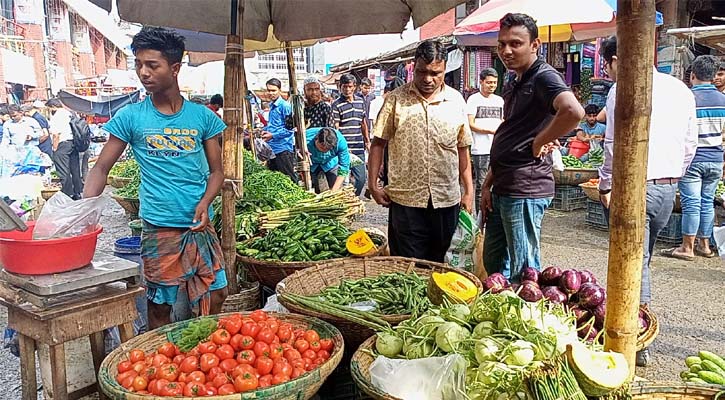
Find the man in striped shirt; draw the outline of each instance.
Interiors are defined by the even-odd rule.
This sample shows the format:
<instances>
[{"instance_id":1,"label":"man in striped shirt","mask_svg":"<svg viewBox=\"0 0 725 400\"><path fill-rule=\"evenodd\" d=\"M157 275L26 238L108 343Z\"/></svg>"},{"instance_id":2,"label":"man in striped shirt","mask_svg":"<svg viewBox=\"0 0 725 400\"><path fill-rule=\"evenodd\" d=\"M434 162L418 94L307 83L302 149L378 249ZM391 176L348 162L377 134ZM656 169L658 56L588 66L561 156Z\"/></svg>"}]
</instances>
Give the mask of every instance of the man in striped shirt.
<instances>
[{"instance_id":1,"label":"man in striped shirt","mask_svg":"<svg viewBox=\"0 0 725 400\"><path fill-rule=\"evenodd\" d=\"M709 54L696 57L692 65L691 79L696 105L698 140L697 149L692 162L678 184L682 207L682 227L683 243L678 247L662 251L663 255L690 261L694 260L695 256L714 257L715 253L710 248L709 238L712 234L714 218L714 207L713 202L717 186L723 174L723 157L722 134L725 129L725 97L712 83L719 66L717 59Z\"/></svg>"},{"instance_id":2,"label":"man in striped shirt","mask_svg":"<svg viewBox=\"0 0 725 400\"><path fill-rule=\"evenodd\" d=\"M366 179L365 152L370 143L366 121L367 117L365 110L365 104L363 99L355 94L357 84L357 80L355 76L351 74L343 74L340 79L340 86L341 96L332 103L332 114L335 125L346 139L350 152L364 162L351 166L351 172L354 182L356 195L360 196L366 183Z\"/></svg>"}]
</instances>

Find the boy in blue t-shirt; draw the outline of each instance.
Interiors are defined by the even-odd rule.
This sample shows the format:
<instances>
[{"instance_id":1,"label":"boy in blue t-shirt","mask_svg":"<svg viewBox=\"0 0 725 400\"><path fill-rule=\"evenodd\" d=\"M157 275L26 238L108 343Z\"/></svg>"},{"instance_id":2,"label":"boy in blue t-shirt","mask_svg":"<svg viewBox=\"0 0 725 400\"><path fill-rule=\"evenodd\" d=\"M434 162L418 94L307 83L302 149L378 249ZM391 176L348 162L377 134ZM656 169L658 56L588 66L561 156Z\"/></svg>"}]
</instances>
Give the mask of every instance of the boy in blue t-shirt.
<instances>
[{"instance_id":1,"label":"boy in blue t-shirt","mask_svg":"<svg viewBox=\"0 0 725 400\"><path fill-rule=\"evenodd\" d=\"M590 150L601 149L602 147L602 142L606 128L607 126L597 121L597 116L600 110L598 106L594 104L588 104L585 108L585 122L582 122L576 130L577 132L577 139L584 142L588 142L590 146Z\"/></svg>"},{"instance_id":2,"label":"boy in blue t-shirt","mask_svg":"<svg viewBox=\"0 0 725 400\"><path fill-rule=\"evenodd\" d=\"M99 196L103 191L109 170L129 144L141 170L141 184L139 189L140 217L143 221L142 252L144 275L146 281L150 330L171 322L171 309L178 296L184 296L193 305L198 305L202 315L219 313L226 294L226 279L221 247L210 222L212 202L219 192L224 181L219 136L226 127L219 117L204 106L185 100L180 93L177 79L185 47L184 38L172 31L162 28L144 27L133 39L131 46L135 56L136 73L150 95L144 101L124 107L102 128L110 135L94 167L89 173L83 197Z\"/></svg>"}]
</instances>

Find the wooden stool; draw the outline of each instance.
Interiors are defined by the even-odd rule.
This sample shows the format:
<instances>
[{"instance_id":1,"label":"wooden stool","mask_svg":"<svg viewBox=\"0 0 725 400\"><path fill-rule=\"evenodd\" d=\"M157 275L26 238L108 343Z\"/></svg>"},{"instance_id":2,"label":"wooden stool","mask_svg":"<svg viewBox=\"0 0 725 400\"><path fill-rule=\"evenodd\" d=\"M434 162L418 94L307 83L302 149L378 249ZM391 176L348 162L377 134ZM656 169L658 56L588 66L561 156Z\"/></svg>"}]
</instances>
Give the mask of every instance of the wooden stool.
<instances>
[{"instance_id":1,"label":"wooden stool","mask_svg":"<svg viewBox=\"0 0 725 400\"><path fill-rule=\"evenodd\" d=\"M119 326L122 343L133 337L133 322L137 317L135 297L144 293L144 289L140 287L128 287L124 284L117 283L100 286L77 296L74 301L42 309L27 303L20 304L8 299L0 298L0 303L8 307L8 326L17 331L19 338L22 390L22 400L37 399L37 382L35 364L35 351L39 345L48 345L50 350L51 383L52 387L52 400L69 400L76 399L97 391L101 399L105 398L97 384L68 393L66 379L64 343L86 336L90 339L94 368L97 373L104 356L104 346L103 329Z\"/></svg>"}]
</instances>

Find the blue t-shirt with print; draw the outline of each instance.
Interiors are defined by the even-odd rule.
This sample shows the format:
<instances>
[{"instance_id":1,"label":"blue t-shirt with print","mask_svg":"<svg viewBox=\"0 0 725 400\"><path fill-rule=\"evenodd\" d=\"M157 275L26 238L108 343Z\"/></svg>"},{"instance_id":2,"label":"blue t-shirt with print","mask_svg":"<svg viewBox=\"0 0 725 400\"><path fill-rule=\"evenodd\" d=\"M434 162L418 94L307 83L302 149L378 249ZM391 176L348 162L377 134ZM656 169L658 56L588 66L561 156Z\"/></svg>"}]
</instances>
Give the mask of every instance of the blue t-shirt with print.
<instances>
[{"instance_id":1,"label":"blue t-shirt with print","mask_svg":"<svg viewBox=\"0 0 725 400\"><path fill-rule=\"evenodd\" d=\"M141 170L141 185L139 189L140 208L139 217L156 226L185 228L192 226L195 209L205 193L210 172L206 155L204 151L203 142L221 133L227 127L220 118L205 106L184 100L181 110L172 115L166 115L158 111L151 102L151 97L147 97L144 101L126 106L117 112L113 118L103 126L104 130L130 145ZM211 206L208 214L212 217Z\"/></svg>"}]
</instances>

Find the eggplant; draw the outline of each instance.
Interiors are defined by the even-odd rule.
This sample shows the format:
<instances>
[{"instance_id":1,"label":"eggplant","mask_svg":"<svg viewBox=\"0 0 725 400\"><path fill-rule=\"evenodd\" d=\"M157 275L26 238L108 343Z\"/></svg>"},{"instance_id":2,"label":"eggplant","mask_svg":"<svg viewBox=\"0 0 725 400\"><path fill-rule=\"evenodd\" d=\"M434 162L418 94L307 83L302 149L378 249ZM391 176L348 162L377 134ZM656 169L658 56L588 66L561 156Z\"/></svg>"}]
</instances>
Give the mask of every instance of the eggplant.
<instances>
[{"instance_id":1,"label":"eggplant","mask_svg":"<svg viewBox=\"0 0 725 400\"><path fill-rule=\"evenodd\" d=\"M594 315L596 323L604 325L603 324L605 319L606 309L606 302L602 302L602 303L592 310L592 314Z\"/></svg>"},{"instance_id":2,"label":"eggplant","mask_svg":"<svg viewBox=\"0 0 725 400\"><path fill-rule=\"evenodd\" d=\"M568 296L557 287L555 286L547 286L542 289L542 293L545 298L551 302L557 304L563 304L568 300Z\"/></svg>"},{"instance_id":3,"label":"eggplant","mask_svg":"<svg viewBox=\"0 0 725 400\"><path fill-rule=\"evenodd\" d=\"M578 292L581 286L581 279L578 272L572 269L570 269L562 272L562 273L559 279L559 286L565 293L570 295Z\"/></svg>"},{"instance_id":4,"label":"eggplant","mask_svg":"<svg viewBox=\"0 0 725 400\"><path fill-rule=\"evenodd\" d=\"M535 302L541 299L543 296L542 292L537 283L530 281L526 281L521 284L518 294L524 300L531 302Z\"/></svg>"},{"instance_id":5,"label":"eggplant","mask_svg":"<svg viewBox=\"0 0 725 400\"><path fill-rule=\"evenodd\" d=\"M537 283L538 284L540 276L540 271L530 267L526 267L522 269L521 277L521 281L532 281Z\"/></svg>"},{"instance_id":6,"label":"eggplant","mask_svg":"<svg viewBox=\"0 0 725 400\"><path fill-rule=\"evenodd\" d=\"M578 270L581 280L582 284L587 283L598 283L595 276L594 275L591 271L587 270L580 270L579 272Z\"/></svg>"},{"instance_id":7,"label":"eggplant","mask_svg":"<svg viewBox=\"0 0 725 400\"><path fill-rule=\"evenodd\" d=\"M553 286L558 284L563 271L561 268L554 266L550 266L543 270L540 275L540 284L543 286Z\"/></svg>"},{"instance_id":8,"label":"eggplant","mask_svg":"<svg viewBox=\"0 0 725 400\"><path fill-rule=\"evenodd\" d=\"M585 308L594 309L605 301L605 290L596 283L585 283L581 285L581 286L577 294L578 296L578 303Z\"/></svg>"},{"instance_id":9,"label":"eggplant","mask_svg":"<svg viewBox=\"0 0 725 400\"><path fill-rule=\"evenodd\" d=\"M483 283L485 289L490 291L493 293L498 293L509 286L509 283L502 273L494 273L489 276L486 279Z\"/></svg>"}]
</instances>

